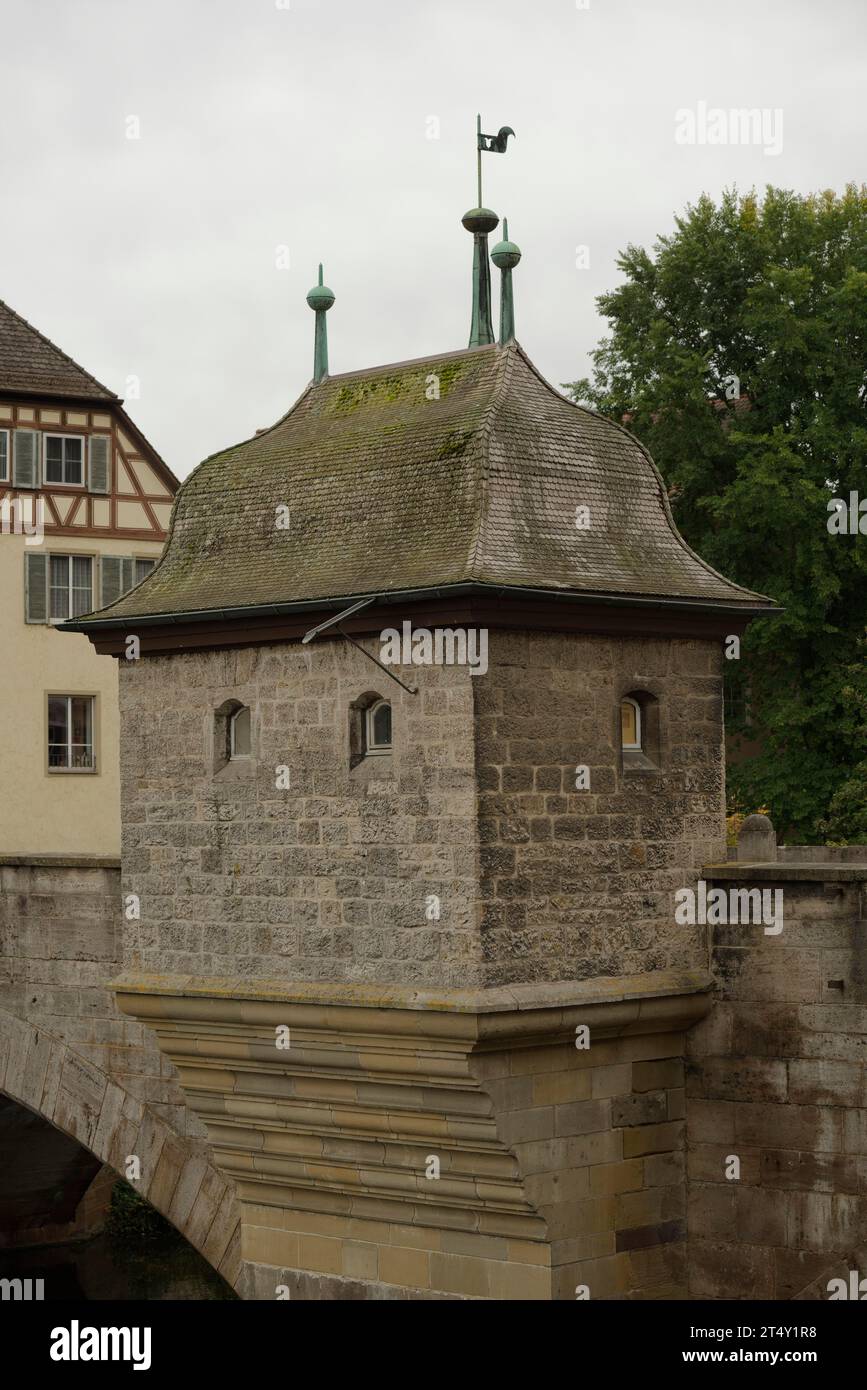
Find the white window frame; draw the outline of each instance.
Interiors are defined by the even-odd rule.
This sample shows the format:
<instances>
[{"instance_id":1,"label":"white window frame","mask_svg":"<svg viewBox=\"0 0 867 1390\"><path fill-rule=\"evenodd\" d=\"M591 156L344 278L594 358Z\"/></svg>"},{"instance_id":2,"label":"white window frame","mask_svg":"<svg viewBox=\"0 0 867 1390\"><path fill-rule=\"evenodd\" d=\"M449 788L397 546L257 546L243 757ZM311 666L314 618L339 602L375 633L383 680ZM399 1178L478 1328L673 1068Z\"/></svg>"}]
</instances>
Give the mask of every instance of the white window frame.
<instances>
[{"instance_id":1,"label":"white window frame","mask_svg":"<svg viewBox=\"0 0 867 1390\"><path fill-rule=\"evenodd\" d=\"M90 607L85 612L93 611L94 595L94 577L95 571L94 556L88 553L84 554L73 552L49 552L47 557L48 561L47 574L47 611L49 624L54 625L70 620L75 616L73 612L73 591L74 587L72 581L73 568L72 561L76 559L87 559L90 564ZM51 606L52 588L51 577L52 559L67 559L67 582L66 586L69 612L67 616L56 618L51 616Z\"/></svg>"},{"instance_id":2,"label":"white window frame","mask_svg":"<svg viewBox=\"0 0 867 1390\"><path fill-rule=\"evenodd\" d=\"M248 707L242 706L232 713L229 718L229 761L239 761L251 759L252 754L252 713ZM236 721L241 714L246 712L250 714L250 751L246 753L235 752L235 727Z\"/></svg>"},{"instance_id":3,"label":"white window frame","mask_svg":"<svg viewBox=\"0 0 867 1390\"><path fill-rule=\"evenodd\" d=\"M640 704L633 697L625 696L621 698L619 710L621 733L621 747L623 751L643 751L642 736L642 712ZM632 706L635 712L636 730L637 743L624 743L622 729L622 715L621 711L624 704L628 704Z\"/></svg>"},{"instance_id":4,"label":"white window frame","mask_svg":"<svg viewBox=\"0 0 867 1390\"><path fill-rule=\"evenodd\" d=\"M0 436L4 436L6 441L6 458L5 471L0 473L0 482L8 483L11 478L11 431L6 428L0 428Z\"/></svg>"},{"instance_id":5,"label":"white window frame","mask_svg":"<svg viewBox=\"0 0 867 1390\"><path fill-rule=\"evenodd\" d=\"M96 695L91 693L66 693L49 691L46 696L45 707L46 767L49 775L64 775L77 774L92 775L97 773L97 716ZM71 766L72 752L72 718L71 703L73 699L89 700L91 708L90 713L90 766L76 767ZM52 699L66 700L66 751L70 766L51 766L51 748L49 737L49 715L50 703Z\"/></svg>"},{"instance_id":6,"label":"white window frame","mask_svg":"<svg viewBox=\"0 0 867 1390\"><path fill-rule=\"evenodd\" d=\"M392 731L392 741L386 745L373 743L374 720L375 714L382 706L387 706L391 709L391 703L384 699L379 699L369 706L365 712L365 755L382 755L391 753L393 748L393 727Z\"/></svg>"},{"instance_id":7,"label":"white window frame","mask_svg":"<svg viewBox=\"0 0 867 1390\"><path fill-rule=\"evenodd\" d=\"M74 489L86 489L87 483L87 436L83 434L71 433L62 433L56 432L43 432L42 441L42 486L48 488L60 487ZM64 480L56 481L47 479L48 460L47 455L47 443L48 439L58 439L62 441L75 440L81 444L81 483L71 483ZM64 474L66 469L65 447L63 453L63 466Z\"/></svg>"}]
</instances>

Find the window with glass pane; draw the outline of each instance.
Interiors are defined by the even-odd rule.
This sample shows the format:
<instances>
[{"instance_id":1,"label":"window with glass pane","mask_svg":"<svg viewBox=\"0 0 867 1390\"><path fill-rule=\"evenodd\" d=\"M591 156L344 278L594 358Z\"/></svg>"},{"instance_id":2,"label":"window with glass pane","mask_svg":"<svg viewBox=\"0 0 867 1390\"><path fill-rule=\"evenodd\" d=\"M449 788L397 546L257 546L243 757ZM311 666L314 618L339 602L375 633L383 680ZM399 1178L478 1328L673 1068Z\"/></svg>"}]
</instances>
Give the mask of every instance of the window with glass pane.
<instances>
[{"instance_id":1,"label":"window with glass pane","mask_svg":"<svg viewBox=\"0 0 867 1390\"><path fill-rule=\"evenodd\" d=\"M142 559L136 558L134 568L134 583L137 584L143 580L155 567L156 561L149 559Z\"/></svg>"},{"instance_id":2,"label":"window with glass pane","mask_svg":"<svg viewBox=\"0 0 867 1390\"><path fill-rule=\"evenodd\" d=\"M81 486L83 482L83 438L76 436L68 436L46 435L44 443L45 447L45 481L50 482Z\"/></svg>"},{"instance_id":3,"label":"window with glass pane","mask_svg":"<svg viewBox=\"0 0 867 1390\"><path fill-rule=\"evenodd\" d=\"M4 430L0 430L0 480L7 481L9 474L8 460L9 456L9 432Z\"/></svg>"},{"instance_id":4,"label":"window with glass pane","mask_svg":"<svg viewBox=\"0 0 867 1390\"><path fill-rule=\"evenodd\" d=\"M628 698L621 701L621 722L622 744L623 749L641 749L640 708L635 700Z\"/></svg>"},{"instance_id":5,"label":"window with glass pane","mask_svg":"<svg viewBox=\"0 0 867 1390\"><path fill-rule=\"evenodd\" d=\"M61 620L70 617L70 582L70 556L50 555L50 615L53 620Z\"/></svg>"},{"instance_id":6,"label":"window with glass pane","mask_svg":"<svg viewBox=\"0 0 867 1390\"><path fill-rule=\"evenodd\" d=\"M383 752L390 751L392 744L392 713L390 704L385 701L378 701L367 710L367 752Z\"/></svg>"},{"instance_id":7,"label":"window with glass pane","mask_svg":"<svg viewBox=\"0 0 867 1390\"><path fill-rule=\"evenodd\" d=\"M230 730L230 756L234 758L249 757L251 753L251 713L249 708L244 707L236 711L231 719Z\"/></svg>"},{"instance_id":8,"label":"window with glass pane","mask_svg":"<svg viewBox=\"0 0 867 1390\"><path fill-rule=\"evenodd\" d=\"M59 621L89 613L92 609L92 558L88 556L53 555L49 559L50 615L52 620Z\"/></svg>"},{"instance_id":9,"label":"window with glass pane","mask_svg":"<svg viewBox=\"0 0 867 1390\"><path fill-rule=\"evenodd\" d=\"M92 582L91 578L92 562L90 557L72 556L72 616L80 616L92 610Z\"/></svg>"},{"instance_id":10,"label":"window with glass pane","mask_svg":"<svg viewBox=\"0 0 867 1390\"><path fill-rule=\"evenodd\" d=\"M60 771L92 770L94 766L93 737L93 696L51 695L48 699L48 769Z\"/></svg>"}]
</instances>

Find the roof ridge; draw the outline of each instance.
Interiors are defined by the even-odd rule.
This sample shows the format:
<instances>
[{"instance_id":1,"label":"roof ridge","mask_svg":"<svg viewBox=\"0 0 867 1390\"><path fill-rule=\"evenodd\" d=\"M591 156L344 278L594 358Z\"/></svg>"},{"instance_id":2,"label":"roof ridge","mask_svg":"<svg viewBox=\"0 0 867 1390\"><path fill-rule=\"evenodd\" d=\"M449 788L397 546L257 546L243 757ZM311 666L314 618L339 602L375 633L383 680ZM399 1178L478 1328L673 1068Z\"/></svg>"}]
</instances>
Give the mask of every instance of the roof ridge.
<instances>
[{"instance_id":1,"label":"roof ridge","mask_svg":"<svg viewBox=\"0 0 867 1390\"><path fill-rule=\"evenodd\" d=\"M329 374L318 383L311 382L310 385L323 387L332 382L347 378L355 378L374 375L378 373L430 362L439 362L498 349L498 344L484 344L480 346L438 353L429 353L413 358L384 363L376 366L349 371L337 374Z\"/></svg>"},{"instance_id":2,"label":"roof ridge","mask_svg":"<svg viewBox=\"0 0 867 1390\"><path fill-rule=\"evenodd\" d=\"M7 302L0 299L0 310L4 310L62 358L96 386L107 396L114 401L120 402L121 398L102 383L91 373L37 328L16 311ZM44 393L50 395L51 391Z\"/></svg>"},{"instance_id":3,"label":"roof ridge","mask_svg":"<svg viewBox=\"0 0 867 1390\"><path fill-rule=\"evenodd\" d=\"M488 516L490 468L490 448L494 415L507 391L510 384L515 359L516 339L498 349L502 356L499 365L500 377L485 412L479 435L482 441L479 464L481 472L479 506L475 531L468 552L468 574L478 578L478 568Z\"/></svg>"}]
</instances>

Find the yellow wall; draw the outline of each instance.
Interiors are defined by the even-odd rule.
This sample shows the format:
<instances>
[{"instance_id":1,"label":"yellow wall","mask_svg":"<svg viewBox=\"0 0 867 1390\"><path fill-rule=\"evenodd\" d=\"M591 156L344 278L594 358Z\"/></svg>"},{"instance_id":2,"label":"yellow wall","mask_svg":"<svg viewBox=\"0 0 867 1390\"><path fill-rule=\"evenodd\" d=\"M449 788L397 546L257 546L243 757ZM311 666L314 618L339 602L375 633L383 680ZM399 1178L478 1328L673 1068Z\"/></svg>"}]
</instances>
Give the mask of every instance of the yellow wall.
<instances>
[{"instance_id":1,"label":"yellow wall","mask_svg":"<svg viewBox=\"0 0 867 1390\"><path fill-rule=\"evenodd\" d=\"M24 623L24 549L61 553L160 556L162 544L138 539L98 540L92 537L53 537L48 533L40 547L25 547L24 536L0 533L0 707L3 713L3 768L0 780L0 853L118 855L120 848L117 669L115 658L97 655L85 635L61 632L50 626ZM47 772L46 696L47 692L96 694L96 773ZM97 589L93 605L99 606Z\"/></svg>"}]
</instances>

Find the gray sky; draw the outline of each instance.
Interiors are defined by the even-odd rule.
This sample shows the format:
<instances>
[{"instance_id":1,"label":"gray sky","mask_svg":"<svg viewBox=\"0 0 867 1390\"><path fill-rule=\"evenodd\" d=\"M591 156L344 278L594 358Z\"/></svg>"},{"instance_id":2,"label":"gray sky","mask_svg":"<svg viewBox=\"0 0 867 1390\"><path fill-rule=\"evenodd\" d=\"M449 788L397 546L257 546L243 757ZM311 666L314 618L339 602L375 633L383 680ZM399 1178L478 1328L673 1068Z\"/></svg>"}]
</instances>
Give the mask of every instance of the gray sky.
<instances>
[{"instance_id":1,"label":"gray sky","mask_svg":"<svg viewBox=\"0 0 867 1390\"><path fill-rule=\"evenodd\" d=\"M338 300L328 316L332 373L467 346L472 242L459 219L475 202L475 112L481 110L485 132L509 123L518 135L505 156L484 155L484 202L508 220L525 257L515 274L517 334L539 368L555 385L583 374L604 327L593 299L619 281L614 257L630 241L648 246L700 192L776 184L803 192L866 179L867 8L863 0L591 0L586 10L569 0L287 0L194 0L2 0L0 296L128 401L129 412L181 477L202 458L274 422L297 397L312 373L313 317L304 300L320 259ZM761 144L678 144L675 112L705 107L782 110L782 151L768 155ZM589 247L590 268L576 269L576 247ZM277 269L278 247L289 248L290 269ZM140 378L140 399L129 399L128 376ZM140 121L140 139L127 139L130 116ZM439 139L429 139L430 116L439 120Z\"/></svg>"}]
</instances>

